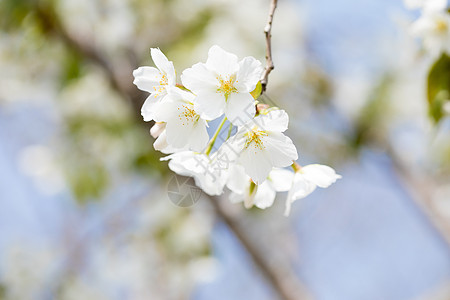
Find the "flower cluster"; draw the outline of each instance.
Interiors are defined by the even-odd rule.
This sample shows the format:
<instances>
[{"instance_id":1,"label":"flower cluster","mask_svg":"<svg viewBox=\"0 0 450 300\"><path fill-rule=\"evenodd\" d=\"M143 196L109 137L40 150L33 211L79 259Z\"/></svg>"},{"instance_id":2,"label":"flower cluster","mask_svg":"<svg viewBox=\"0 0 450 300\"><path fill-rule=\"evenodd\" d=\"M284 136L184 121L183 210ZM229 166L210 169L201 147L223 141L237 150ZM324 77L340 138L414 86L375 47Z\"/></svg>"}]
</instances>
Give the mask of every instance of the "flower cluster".
<instances>
[{"instance_id":1,"label":"flower cluster","mask_svg":"<svg viewBox=\"0 0 450 300\"><path fill-rule=\"evenodd\" d=\"M272 206L277 192L289 191L286 203L286 214L289 214L292 202L308 195L318 186L324 188L332 184L340 177L332 168L322 165L312 165L301 167L295 162L298 158L297 150L291 139L284 134L288 127L289 118L285 111L274 107L258 106L256 100L261 92L260 78L263 71L262 63L252 57L246 57L239 61L236 55L230 53L217 46L211 46L206 63L198 63L183 71L181 75L181 85L176 85L176 73L173 65L159 49L151 49L151 55L156 67L140 67L133 72L135 85L140 89L150 93L141 110L144 121L156 121L150 131L155 140L154 148L168 155L160 160L169 160L169 168L178 174L193 177L197 185L208 195L221 195L226 187L230 190L230 201L235 202L244 202L246 209L255 206L262 209ZM210 122L221 117L223 117L215 132L210 137L208 130ZM292 166L292 171L283 168Z\"/></svg>"},{"instance_id":2,"label":"flower cluster","mask_svg":"<svg viewBox=\"0 0 450 300\"><path fill-rule=\"evenodd\" d=\"M405 0L405 5L411 9L421 9L422 15L411 25L411 31L413 35L423 39L423 43L425 48L431 55L436 56L440 55L442 53L450 54L450 15L447 8L447 0Z\"/></svg>"}]
</instances>

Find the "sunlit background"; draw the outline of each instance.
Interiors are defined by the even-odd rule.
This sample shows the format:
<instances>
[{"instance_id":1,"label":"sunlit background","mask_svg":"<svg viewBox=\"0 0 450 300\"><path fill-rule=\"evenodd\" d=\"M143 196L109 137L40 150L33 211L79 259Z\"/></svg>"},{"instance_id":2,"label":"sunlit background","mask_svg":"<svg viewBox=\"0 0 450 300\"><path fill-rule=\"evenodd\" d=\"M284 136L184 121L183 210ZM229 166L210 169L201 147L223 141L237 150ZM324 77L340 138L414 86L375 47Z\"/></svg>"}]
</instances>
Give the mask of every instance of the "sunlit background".
<instances>
[{"instance_id":1,"label":"sunlit background","mask_svg":"<svg viewBox=\"0 0 450 300\"><path fill-rule=\"evenodd\" d=\"M149 133L150 124L143 121L139 110L147 95L133 85L132 69L151 64L150 47L159 47L174 63L178 74L195 63L205 61L209 47L215 44L242 57L251 55L264 62L265 42L263 33L270 0L216 0L212 1L154 0L0 0L0 248L0 300L57 299L63 300L156 299L228 300L232 299L403 300L450 300L450 123L444 119L436 126L429 117L426 98L427 73L432 62L408 29L418 12L406 10L401 0L280 0L273 24L273 59L275 64L264 100L283 108L291 115L288 133L299 150L299 164L326 163L344 177L328 189L318 189L310 196L295 203L290 217L283 216L285 194L280 194L271 210L245 209L239 204L230 204L227 195L210 199L203 197L189 209L176 206L168 198L168 182L174 177L153 147L154 140ZM219 201L225 216L210 201Z\"/></svg>"}]
</instances>

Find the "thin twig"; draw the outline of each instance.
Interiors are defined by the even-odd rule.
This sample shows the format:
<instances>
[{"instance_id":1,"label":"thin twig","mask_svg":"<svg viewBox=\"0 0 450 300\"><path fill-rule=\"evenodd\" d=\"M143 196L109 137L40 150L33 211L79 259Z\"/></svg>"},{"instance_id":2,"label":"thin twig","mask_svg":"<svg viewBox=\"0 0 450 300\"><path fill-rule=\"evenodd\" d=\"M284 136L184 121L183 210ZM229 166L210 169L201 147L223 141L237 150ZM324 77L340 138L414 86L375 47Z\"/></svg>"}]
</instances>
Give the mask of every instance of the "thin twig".
<instances>
[{"instance_id":1,"label":"thin twig","mask_svg":"<svg viewBox=\"0 0 450 300\"><path fill-rule=\"evenodd\" d=\"M272 61L271 34L272 24L273 18L277 5L278 0L271 0L271 2L268 19L267 23L264 29L265 38L266 42L266 66L260 81L261 81L262 88L262 92L260 93L264 93L266 89L268 82L268 77L270 73L274 68L273 59Z\"/></svg>"},{"instance_id":2,"label":"thin twig","mask_svg":"<svg viewBox=\"0 0 450 300\"><path fill-rule=\"evenodd\" d=\"M239 223L227 210L222 207L220 199L211 197L207 197L207 198L214 208L215 213L219 216L239 240L242 245L245 249L247 253L249 253L254 263L257 267L259 269L281 299L286 300L305 300L311 298L306 291L306 289L293 273L293 272L282 267L283 266L272 267L268 264L266 259L259 249L251 241L240 227L238 224Z\"/></svg>"}]
</instances>

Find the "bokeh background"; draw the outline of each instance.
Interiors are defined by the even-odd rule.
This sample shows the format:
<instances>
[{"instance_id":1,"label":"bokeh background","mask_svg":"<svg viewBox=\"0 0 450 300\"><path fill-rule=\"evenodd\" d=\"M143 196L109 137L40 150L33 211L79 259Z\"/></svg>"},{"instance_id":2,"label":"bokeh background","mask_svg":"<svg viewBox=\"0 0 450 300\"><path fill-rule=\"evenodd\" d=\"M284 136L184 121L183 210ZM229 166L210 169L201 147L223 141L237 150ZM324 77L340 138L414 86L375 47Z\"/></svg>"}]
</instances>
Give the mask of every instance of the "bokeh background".
<instances>
[{"instance_id":1,"label":"bokeh background","mask_svg":"<svg viewBox=\"0 0 450 300\"><path fill-rule=\"evenodd\" d=\"M190 208L179 208L169 201L166 188L173 175L153 148L148 123L143 122L139 110L147 95L132 85L132 70L143 65L152 65L149 48L158 47L173 61L178 73L197 62L206 60L208 48L215 43L241 57L252 55L264 62L265 43L263 33L269 8L269 0L191 0L0 0L0 275L0 300L56 299L67 300L140 299L170 299L216 300L243 299L391 300L450 300L450 123L445 119L434 125L428 114L426 95L427 73L433 61L409 33L409 26L418 13L406 10L401 0L279 0L272 31L275 69L271 74L265 99L285 109L291 117L288 134L299 148L299 164L322 163L333 166L343 178L326 190L319 189L307 198L295 203L290 218L283 217L285 195L280 194L271 210L248 210L221 197L203 197Z\"/></svg>"}]
</instances>

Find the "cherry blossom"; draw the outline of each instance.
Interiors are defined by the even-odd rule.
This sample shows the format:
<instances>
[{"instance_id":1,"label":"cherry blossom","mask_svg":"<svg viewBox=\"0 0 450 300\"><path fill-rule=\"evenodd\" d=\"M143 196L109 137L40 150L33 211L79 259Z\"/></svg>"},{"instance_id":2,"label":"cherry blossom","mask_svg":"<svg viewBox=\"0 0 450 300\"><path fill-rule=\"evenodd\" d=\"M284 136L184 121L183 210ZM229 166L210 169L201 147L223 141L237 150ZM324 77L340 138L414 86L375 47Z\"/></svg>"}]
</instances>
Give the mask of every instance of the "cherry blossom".
<instances>
[{"instance_id":1,"label":"cherry blossom","mask_svg":"<svg viewBox=\"0 0 450 300\"><path fill-rule=\"evenodd\" d=\"M289 215L292 203L297 200L305 197L312 193L317 187L326 188L333 184L336 180L341 178L341 175L336 174L335 170L328 166L324 165L315 164L311 164L303 167L300 167L294 175L291 188L289 189L288 196L286 202L285 216Z\"/></svg>"},{"instance_id":2,"label":"cherry blossom","mask_svg":"<svg viewBox=\"0 0 450 300\"><path fill-rule=\"evenodd\" d=\"M175 148L182 148L186 147L195 151L199 152L203 150L209 141L209 136L207 130L207 122L201 118L194 108L194 102L195 97L192 93L184 91L178 88L173 88L168 90L168 96L170 100L161 107L159 111L159 118L167 122L165 127L167 143Z\"/></svg>"},{"instance_id":3,"label":"cherry blossom","mask_svg":"<svg viewBox=\"0 0 450 300\"><path fill-rule=\"evenodd\" d=\"M411 4L417 4L416 6L422 8L422 16L411 25L411 31L412 35L422 38L425 49L432 55L436 56L444 52L450 54L450 16L447 10L447 0L427 0L420 3L416 1L418 3L407 3L405 4L415 7Z\"/></svg>"},{"instance_id":4,"label":"cherry blossom","mask_svg":"<svg viewBox=\"0 0 450 300\"><path fill-rule=\"evenodd\" d=\"M158 116L158 112L161 106L161 103L167 102L168 88L176 86L176 80L175 69L172 62L168 60L166 56L157 48L151 48L151 56L157 68L145 66L137 69L133 71L134 80L133 82L139 89L151 93L142 106L141 113L145 121L149 121L154 120L159 121Z\"/></svg>"},{"instance_id":5,"label":"cherry blossom","mask_svg":"<svg viewBox=\"0 0 450 300\"><path fill-rule=\"evenodd\" d=\"M160 159L163 161L169 160L169 168L174 172L180 175L185 176L193 177L197 186L199 186L203 191L209 195L219 195L223 193L223 189L226 183L227 173L224 169L219 167L217 163L216 156L214 155L209 156L205 154L198 153L191 151L183 151L172 154Z\"/></svg>"},{"instance_id":6,"label":"cherry blossom","mask_svg":"<svg viewBox=\"0 0 450 300\"><path fill-rule=\"evenodd\" d=\"M239 62L237 56L226 51L216 45L209 49L207 63L197 63L190 68L183 71L181 78L183 85L197 95L195 107L205 119L215 119L225 113L226 117L235 125L241 125L251 119L255 114L255 101L253 97L250 93L254 90L259 80L263 69L260 62L252 57L247 57Z\"/></svg>"},{"instance_id":7,"label":"cherry blossom","mask_svg":"<svg viewBox=\"0 0 450 300\"><path fill-rule=\"evenodd\" d=\"M246 173L243 166L235 164L230 167L228 180L226 186L232 191L230 195L230 201L234 203L244 202L244 207L249 208L255 206L261 209L264 209L272 206L276 196L276 192L289 191L294 173L287 170L281 169L274 169L270 172L266 181L259 185L256 185Z\"/></svg>"},{"instance_id":8,"label":"cherry blossom","mask_svg":"<svg viewBox=\"0 0 450 300\"><path fill-rule=\"evenodd\" d=\"M288 128L288 116L285 111L276 109L270 111L266 114L261 114L248 122L239 128L237 134L221 147L223 151L227 152L229 157L234 157L238 163L244 167L246 173L256 184L260 184L264 182L272 168L276 167L280 168L290 166L298 157L297 151L291 139L282 133Z\"/></svg>"}]
</instances>

